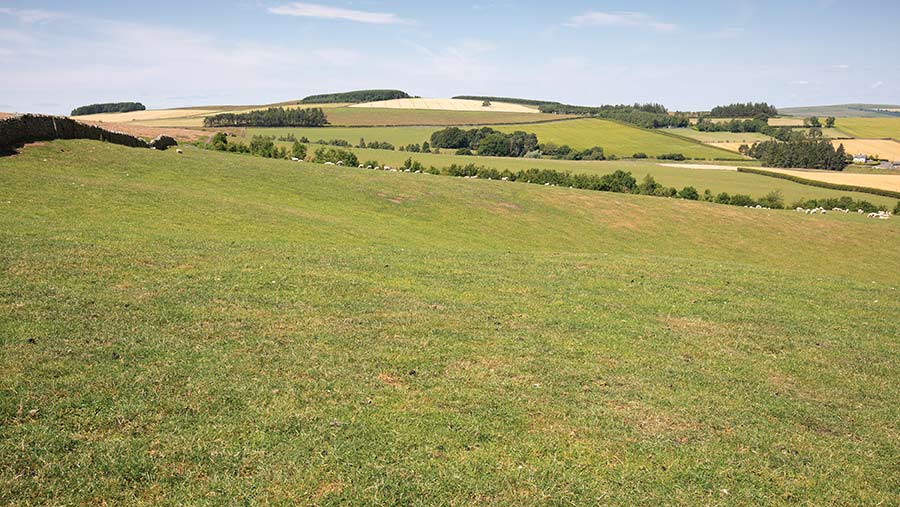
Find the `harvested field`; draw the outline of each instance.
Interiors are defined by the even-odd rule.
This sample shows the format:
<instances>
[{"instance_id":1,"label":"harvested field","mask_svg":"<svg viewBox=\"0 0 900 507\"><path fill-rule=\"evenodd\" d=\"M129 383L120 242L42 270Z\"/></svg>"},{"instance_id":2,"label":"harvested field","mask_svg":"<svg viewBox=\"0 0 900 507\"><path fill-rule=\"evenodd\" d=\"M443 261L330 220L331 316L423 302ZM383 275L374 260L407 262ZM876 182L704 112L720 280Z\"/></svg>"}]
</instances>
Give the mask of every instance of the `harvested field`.
<instances>
[{"instance_id":1,"label":"harvested field","mask_svg":"<svg viewBox=\"0 0 900 507\"><path fill-rule=\"evenodd\" d=\"M900 142L892 140L880 139L844 139L842 140L835 140L831 143L836 147L843 144L846 152L850 154L864 154L874 158L883 159L894 161L900 160Z\"/></svg>"},{"instance_id":2,"label":"harvested field","mask_svg":"<svg viewBox=\"0 0 900 507\"><path fill-rule=\"evenodd\" d=\"M2 119L12 117L16 115L13 113L8 113L0 112L0 119Z\"/></svg>"},{"instance_id":3,"label":"harvested field","mask_svg":"<svg viewBox=\"0 0 900 507\"><path fill-rule=\"evenodd\" d=\"M891 117L893 118L838 118L836 124L837 128L844 132L858 138L891 138L900 141L900 118Z\"/></svg>"},{"instance_id":4,"label":"harvested field","mask_svg":"<svg viewBox=\"0 0 900 507\"><path fill-rule=\"evenodd\" d=\"M152 139L160 135L165 135L170 136L180 141L192 141L206 139L211 136L211 132L195 129L165 127L154 127L131 123L114 123L94 121L86 121L76 116L77 121L91 125L95 125L110 130L120 132L147 139Z\"/></svg>"},{"instance_id":5,"label":"harvested field","mask_svg":"<svg viewBox=\"0 0 900 507\"><path fill-rule=\"evenodd\" d=\"M348 107L360 108L427 110L456 111L471 111L538 114L539 110L533 107L523 105L498 102L492 102L490 106L484 107L482 101L459 99L437 99L413 98L411 99L399 99L356 104Z\"/></svg>"},{"instance_id":6,"label":"harvested field","mask_svg":"<svg viewBox=\"0 0 900 507\"><path fill-rule=\"evenodd\" d=\"M176 109L136 111L124 113L106 113L73 117L80 121L112 123L141 122L178 118L184 118L201 117L217 113L217 110L195 108L193 109Z\"/></svg>"},{"instance_id":7,"label":"harvested field","mask_svg":"<svg viewBox=\"0 0 900 507\"><path fill-rule=\"evenodd\" d=\"M900 174L896 175L884 174L863 174L832 171L786 169L770 168L766 167L761 169L771 172L784 174L802 178L830 183L872 188L894 191L900 192Z\"/></svg>"},{"instance_id":8,"label":"harvested field","mask_svg":"<svg viewBox=\"0 0 900 507\"><path fill-rule=\"evenodd\" d=\"M755 133L709 132L703 132L689 128L679 128L677 129L667 129L666 132L699 141L704 143L718 145L718 143L736 143L751 144L755 142L767 141L773 139L765 134Z\"/></svg>"},{"instance_id":9,"label":"harvested field","mask_svg":"<svg viewBox=\"0 0 900 507\"><path fill-rule=\"evenodd\" d=\"M368 108L352 107L342 107L325 110L328 121L334 126L473 126L503 124L522 124L550 122L572 118L574 116L539 113L504 112L402 109Z\"/></svg>"},{"instance_id":10,"label":"harvested field","mask_svg":"<svg viewBox=\"0 0 900 507\"><path fill-rule=\"evenodd\" d=\"M789 126L787 127L804 126L804 118L796 117L780 117L776 118L770 118L768 122L769 126Z\"/></svg>"},{"instance_id":11,"label":"harvested field","mask_svg":"<svg viewBox=\"0 0 900 507\"><path fill-rule=\"evenodd\" d=\"M714 170L735 171L739 170L737 166L731 166L712 164L697 164L683 163L679 164L671 163L660 163L659 165L663 167L681 168L705 170Z\"/></svg>"}]
</instances>

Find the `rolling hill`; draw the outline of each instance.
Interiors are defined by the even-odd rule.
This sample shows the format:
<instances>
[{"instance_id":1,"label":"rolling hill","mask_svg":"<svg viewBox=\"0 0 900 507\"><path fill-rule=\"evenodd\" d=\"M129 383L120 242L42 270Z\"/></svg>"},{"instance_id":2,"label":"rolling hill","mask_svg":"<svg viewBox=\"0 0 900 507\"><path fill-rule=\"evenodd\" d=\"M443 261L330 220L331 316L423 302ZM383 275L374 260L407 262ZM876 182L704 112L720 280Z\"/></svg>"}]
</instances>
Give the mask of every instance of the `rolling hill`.
<instances>
[{"instance_id":1,"label":"rolling hill","mask_svg":"<svg viewBox=\"0 0 900 507\"><path fill-rule=\"evenodd\" d=\"M895 500L900 353L897 288L900 282L900 223L840 214L821 216L533 185L327 167L184 148L183 155L80 141L54 141L0 160L0 356L4 389L0 390L0 504L86 504L100 497L112 504L180 504L200 498L221 502L321 505L476 503L544 506L549 496L560 503L661 504L888 504Z\"/></svg>"}]
</instances>

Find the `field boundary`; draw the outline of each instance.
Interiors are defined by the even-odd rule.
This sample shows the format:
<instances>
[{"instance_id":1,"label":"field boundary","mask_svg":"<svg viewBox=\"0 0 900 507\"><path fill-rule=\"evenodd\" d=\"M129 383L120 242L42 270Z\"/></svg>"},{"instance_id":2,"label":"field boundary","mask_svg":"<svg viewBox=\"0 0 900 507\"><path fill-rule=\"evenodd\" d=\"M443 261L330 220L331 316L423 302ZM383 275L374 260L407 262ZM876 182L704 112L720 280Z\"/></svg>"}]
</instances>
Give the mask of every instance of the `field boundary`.
<instances>
[{"instance_id":1,"label":"field boundary","mask_svg":"<svg viewBox=\"0 0 900 507\"><path fill-rule=\"evenodd\" d=\"M753 168L739 167L737 172L753 174L788 180L793 182L810 186L825 188L834 190L867 193L880 196L900 199L900 192L888 190L853 185L839 184L803 178L792 175L780 173Z\"/></svg>"},{"instance_id":2,"label":"field boundary","mask_svg":"<svg viewBox=\"0 0 900 507\"><path fill-rule=\"evenodd\" d=\"M86 139L97 140L137 148L150 148L151 145L142 139L125 133L110 131L94 125L89 125L67 117L26 114L5 119L0 121L0 154L9 153L14 153L17 148L29 143L39 141L48 141L56 139Z\"/></svg>"},{"instance_id":3,"label":"field boundary","mask_svg":"<svg viewBox=\"0 0 900 507\"><path fill-rule=\"evenodd\" d=\"M615 120L607 119L607 121L612 121L619 124L641 129L650 132L658 133L669 137L690 142L701 146L713 148L724 153L730 154L730 158L713 159L713 160L732 161L746 161L747 159L729 150L708 144L698 140L665 131L667 129L648 129Z\"/></svg>"}]
</instances>

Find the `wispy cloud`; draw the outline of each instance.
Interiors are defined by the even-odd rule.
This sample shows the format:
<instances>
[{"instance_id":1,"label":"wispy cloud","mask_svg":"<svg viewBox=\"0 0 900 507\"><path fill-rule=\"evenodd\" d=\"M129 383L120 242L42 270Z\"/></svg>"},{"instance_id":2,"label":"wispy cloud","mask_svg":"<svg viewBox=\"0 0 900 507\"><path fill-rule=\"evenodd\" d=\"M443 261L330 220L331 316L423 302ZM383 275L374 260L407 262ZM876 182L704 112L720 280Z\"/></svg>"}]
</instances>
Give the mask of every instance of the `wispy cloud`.
<instances>
[{"instance_id":1,"label":"wispy cloud","mask_svg":"<svg viewBox=\"0 0 900 507\"><path fill-rule=\"evenodd\" d=\"M316 18L320 19L341 20L372 24L405 24L411 22L395 14L389 13L354 10L316 4L295 2L275 7L270 7L268 11L274 14L290 16Z\"/></svg>"},{"instance_id":2,"label":"wispy cloud","mask_svg":"<svg viewBox=\"0 0 900 507\"><path fill-rule=\"evenodd\" d=\"M46 22L63 17L60 13L39 9L26 9L0 8L0 15L5 15L17 18L20 22L29 24Z\"/></svg>"},{"instance_id":3,"label":"wispy cloud","mask_svg":"<svg viewBox=\"0 0 900 507\"><path fill-rule=\"evenodd\" d=\"M869 88L874 89L876 89L881 87L885 84L884 83L883 81L877 81Z\"/></svg>"},{"instance_id":4,"label":"wispy cloud","mask_svg":"<svg viewBox=\"0 0 900 507\"><path fill-rule=\"evenodd\" d=\"M663 22L659 21L652 17L642 12L611 12L591 11L581 15L572 17L566 25L572 27L595 26L611 26L641 28L662 31L672 31L678 28L676 24Z\"/></svg>"},{"instance_id":5,"label":"wispy cloud","mask_svg":"<svg viewBox=\"0 0 900 507\"><path fill-rule=\"evenodd\" d=\"M846 70L850 68L850 65L846 64L834 64L836 65L832 65L831 68L839 70Z\"/></svg>"},{"instance_id":6,"label":"wispy cloud","mask_svg":"<svg viewBox=\"0 0 900 507\"><path fill-rule=\"evenodd\" d=\"M794 80L789 82L789 85L797 86L801 86L810 85L809 81L803 80Z\"/></svg>"}]
</instances>

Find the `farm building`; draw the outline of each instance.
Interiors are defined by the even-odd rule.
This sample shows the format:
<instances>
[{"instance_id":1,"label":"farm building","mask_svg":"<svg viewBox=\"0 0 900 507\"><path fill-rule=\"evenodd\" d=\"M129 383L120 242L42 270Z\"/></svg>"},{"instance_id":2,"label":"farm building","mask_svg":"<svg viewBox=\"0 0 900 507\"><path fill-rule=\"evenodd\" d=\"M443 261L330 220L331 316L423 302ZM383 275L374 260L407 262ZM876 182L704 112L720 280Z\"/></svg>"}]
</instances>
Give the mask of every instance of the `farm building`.
<instances>
[{"instance_id":1,"label":"farm building","mask_svg":"<svg viewBox=\"0 0 900 507\"><path fill-rule=\"evenodd\" d=\"M856 164L865 164L867 161L867 156L864 154L855 154L853 158L853 163Z\"/></svg>"}]
</instances>

